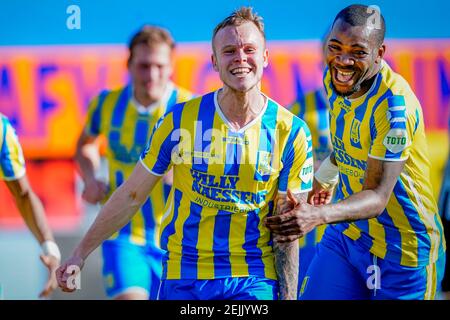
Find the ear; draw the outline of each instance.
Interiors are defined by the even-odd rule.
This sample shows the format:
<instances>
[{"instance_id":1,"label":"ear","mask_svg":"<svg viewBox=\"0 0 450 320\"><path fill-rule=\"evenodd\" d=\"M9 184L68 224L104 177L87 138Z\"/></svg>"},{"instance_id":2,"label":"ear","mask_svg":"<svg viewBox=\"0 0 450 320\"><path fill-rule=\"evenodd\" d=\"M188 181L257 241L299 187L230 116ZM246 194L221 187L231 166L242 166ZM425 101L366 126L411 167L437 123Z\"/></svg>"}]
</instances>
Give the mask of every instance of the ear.
<instances>
[{"instance_id":1,"label":"ear","mask_svg":"<svg viewBox=\"0 0 450 320\"><path fill-rule=\"evenodd\" d=\"M383 43L378 49L376 61L374 61L378 64L380 64L384 56L386 49L386 47L384 43Z\"/></svg>"},{"instance_id":2,"label":"ear","mask_svg":"<svg viewBox=\"0 0 450 320\"><path fill-rule=\"evenodd\" d=\"M269 60L269 56L268 49L264 49L263 56L264 61L263 62L263 66L265 69L268 65Z\"/></svg>"},{"instance_id":3,"label":"ear","mask_svg":"<svg viewBox=\"0 0 450 320\"><path fill-rule=\"evenodd\" d=\"M219 71L218 69L217 62L214 52L211 56L211 61L214 69L217 73Z\"/></svg>"}]
</instances>

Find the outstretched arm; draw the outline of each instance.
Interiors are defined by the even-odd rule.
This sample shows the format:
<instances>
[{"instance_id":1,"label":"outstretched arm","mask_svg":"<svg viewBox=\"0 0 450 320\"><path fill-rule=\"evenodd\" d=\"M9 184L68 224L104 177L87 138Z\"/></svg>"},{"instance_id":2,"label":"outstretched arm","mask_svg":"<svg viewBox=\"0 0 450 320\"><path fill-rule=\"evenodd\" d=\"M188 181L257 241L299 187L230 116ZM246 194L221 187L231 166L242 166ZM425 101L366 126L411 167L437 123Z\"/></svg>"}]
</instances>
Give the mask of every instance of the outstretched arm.
<instances>
[{"instance_id":1,"label":"outstretched arm","mask_svg":"<svg viewBox=\"0 0 450 320\"><path fill-rule=\"evenodd\" d=\"M74 251L72 255L57 271L57 277L60 287L65 291L71 292L75 289L67 285L68 274L66 274L67 268L72 265L76 265L81 269L88 255L115 232L126 225L145 201L149 194L160 177L153 174L148 171L141 162L138 162L129 179L115 191L100 211L93 224Z\"/></svg>"},{"instance_id":2,"label":"outstretched arm","mask_svg":"<svg viewBox=\"0 0 450 320\"><path fill-rule=\"evenodd\" d=\"M47 297L57 287L56 279L54 273L60 262L60 255L58 247L54 242L54 239L46 218L44 208L39 198L33 191L29 183L26 174L17 180L6 181L7 186L13 196L18 209L28 227L34 236L43 247L45 252L40 256L41 260L49 272L49 276L44 288L40 293L40 297ZM47 244L52 246L52 251L47 253L45 249Z\"/></svg>"},{"instance_id":3,"label":"outstretched arm","mask_svg":"<svg viewBox=\"0 0 450 320\"><path fill-rule=\"evenodd\" d=\"M296 208L281 215L270 217L266 219L266 224L271 231L278 234L278 242L288 242L300 238L317 226L324 224L355 221L365 219L375 218L382 213L388 202L398 178L404 167L404 161L385 161L374 159L369 157L367 163L367 167L363 186L363 190L350 196L346 199L334 204L319 206L313 206L306 203L301 203Z\"/></svg>"}]
</instances>

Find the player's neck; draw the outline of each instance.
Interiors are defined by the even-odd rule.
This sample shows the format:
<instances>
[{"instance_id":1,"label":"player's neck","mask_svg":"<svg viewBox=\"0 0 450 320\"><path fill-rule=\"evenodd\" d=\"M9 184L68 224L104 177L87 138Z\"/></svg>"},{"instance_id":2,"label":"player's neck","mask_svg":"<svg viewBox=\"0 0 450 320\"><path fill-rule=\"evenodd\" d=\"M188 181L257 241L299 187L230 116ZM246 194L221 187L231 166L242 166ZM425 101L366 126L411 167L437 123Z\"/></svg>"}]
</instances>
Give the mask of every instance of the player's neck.
<instances>
[{"instance_id":1,"label":"player's neck","mask_svg":"<svg viewBox=\"0 0 450 320\"><path fill-rule=\"evenodd\" d=\"M376 66L376 67L372 73L368 78L368 79L362 82L360 90L359 90L348 97L350 99L356 99L361 97L364 95L372 88L373 84L377 77L377 75L380 71L381 70L381 66Z\"/></svg>"},{"instance_id":2,"label":"player's neck","mask_svg":"<svg viewBox=\"0 0 450 320\"><path fill-rule=\"evenodd\" d=\"M257 117L263 110L266 102L266 98L257 87L254 88L246 92L240 92L231 89L225 86L218 93L218 100L219 106L230 124L234 129L239 130Z\"/></svg>"},{"instance_id":3,"label":"player's neck","mask_svg":"<svg viewBox=\"0 0 450 320\"><path fill-rule=\"evenodd\" d=\"M159 101L157 100L152 98L145 94L139 94L138 92L134 92L134 97L137 102L141 105L146 108L150 106L151 106L157 102Z\"/></svg>"}]
</instances>

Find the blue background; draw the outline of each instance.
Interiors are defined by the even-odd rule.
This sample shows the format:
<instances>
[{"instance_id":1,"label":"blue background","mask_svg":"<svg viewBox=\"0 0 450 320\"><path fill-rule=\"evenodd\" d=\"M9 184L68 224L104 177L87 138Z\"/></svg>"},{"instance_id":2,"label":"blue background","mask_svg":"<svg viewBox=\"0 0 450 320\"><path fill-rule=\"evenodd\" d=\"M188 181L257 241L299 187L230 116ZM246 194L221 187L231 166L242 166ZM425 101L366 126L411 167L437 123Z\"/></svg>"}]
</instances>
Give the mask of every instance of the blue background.
<instances>
[{"instance_id":1,"label":"blue background","mask_svg":"<svg viewBox=\"0 0 450 320\"><path fill-rule=\"evenodd\" d=\"M264 18L268 40L316 39L320 38L339 10L352 3L376 4L380 7L387 22L387 38L450 38L449 20L450 1L438 0L390 1L386 0L370 1L346 1L262 0L238 0L216 1L194 0L187 1L175 0L164 1L144 0L34 0L8 1L2 0L0 12L0 45L82 44L105 43L124 43L128 41L130 34L138 29L143 23L153 23L169 28L178 42L209 41L213 27L233 10L243 5L251 5ZM66 12L67 7L72 4L79 5L81 12L81 30L69 30L66 26L66 21L69 16Z\"/></svg>"}]
</instances>

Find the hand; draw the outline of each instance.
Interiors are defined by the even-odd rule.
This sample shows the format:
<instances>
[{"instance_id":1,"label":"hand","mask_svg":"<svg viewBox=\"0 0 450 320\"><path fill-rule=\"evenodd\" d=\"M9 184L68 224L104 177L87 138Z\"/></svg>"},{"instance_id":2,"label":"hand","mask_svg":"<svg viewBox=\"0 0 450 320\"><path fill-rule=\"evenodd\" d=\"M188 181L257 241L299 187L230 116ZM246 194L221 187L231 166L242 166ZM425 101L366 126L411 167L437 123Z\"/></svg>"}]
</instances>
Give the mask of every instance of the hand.
<instances>
[{"instance_id":1,"label":"hand","mask_svg":"<svg viewBox=\"0 0 450 320\"><path fill-rule=\"evenodd\" d=\"M313 181L313 186L311 191L309 192L308 197L308 203L312 205L324 205L330 203L333 195L334 187L332 188L328 188L328 189L323 186L315 179Z\"/></svg>"},{"instance_id":2,"label":"hand","mask_svg":"<svg viewBox=\"0 0 450 320\"><path fill-rule=\"evenodd\" d=\"M80 276L80 272L84 264L84 260L81 258L76 256L72 256L63 263L56 271L56 277L59 287L65 292L74 292L77 288L76 283L73 283L75 279ZM72 280L69 283L68 280Z\"/></svg>"},{"instance_id":3,"label":"hand","mask_svg":"<svg viewBox=\"0 0 450 320\"><path fill-rule=\"evenodd\" d=\"M108 186L102 181L100 181L96 179L91 179L93 180L86 181L84 189L82 194L82 198L89 203L93 204L97 204L97 203L105 198L108 192Z\"/></svg>"},{"instance_id":4,"label":"hand","mask_svg":"<svg viewBox=\"0 0 450 320\"><path fill-rule=\"evenodd\" d=\"M40 258L43 264L45 265L49 272L48 279L46 283L44 288L39 295L40 298L47 298L57 286L57 283L56 276L55 272L58 267L60 263L59 259L58 259L52 255L41 255Z\"/></svg>"},{"instance_id":5,"label":"hand","mask_svg":"<svg viewBox=\"0 0 450 320\"><path fill-rule=\"evenodd\" d=\"M292 210L296 207L298 207L299 203L295 197L289 189L287 191L286 197L281 198L279 197L276 201L277 208L276 209L277 214L281 214Z\"/></svg>"},{"instance_id":6,"label":"hand","mask_svg":"<svg viewBox=\"0 0 450 320\"><path fill-rule=\"evenodd\" d=\"M274 233L274 240L280 243L292 242L302 237L317 226L324 223L321 213L320 208L310 205L305 202L299 202L292 210L273 216L266 218L265 223L266 227Z\"/></svg>"}]
</instances>

